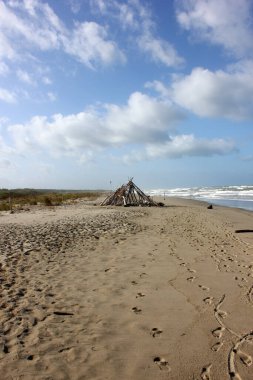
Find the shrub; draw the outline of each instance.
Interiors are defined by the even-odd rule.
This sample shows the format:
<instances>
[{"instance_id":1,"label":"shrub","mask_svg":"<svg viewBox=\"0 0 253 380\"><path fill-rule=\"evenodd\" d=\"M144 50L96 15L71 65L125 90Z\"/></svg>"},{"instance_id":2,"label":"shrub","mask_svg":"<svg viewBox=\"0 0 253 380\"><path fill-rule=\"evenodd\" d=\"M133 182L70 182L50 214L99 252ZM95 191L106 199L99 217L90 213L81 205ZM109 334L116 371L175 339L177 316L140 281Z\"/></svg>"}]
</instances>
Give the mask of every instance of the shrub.
<instances>
[{"instance_id":1,"label":"shrub","mask_svg":"<svg viewBox=\"0 0 253 380\"><path fill-rule=\"evenodd\" d=\"M44 200L44 205L47 206L52 206L53 205L50 197L49 196L45 196L43 202Z\"/></svg>"},{"instance_id":2,"label":"shrub","mask_svg":"<svg viewBox=\"0 0 253 380\"><path fill-rule=\"evenodd\" d=\"M10 206L9 203L3 202L4 203L0 203L0 211L9 211L10 210Z\"/></svg>"},{"instance_id":3,"label":"shrub","mask_svg":"<svg viewBox=\"0 0 253 380\"><path fill-rule=\"evenodd\" d=\"M31 199L33 200L29 200L29 204L32 205L37 205L37 200L35 199Z\"/></svg>"}]
</instances>

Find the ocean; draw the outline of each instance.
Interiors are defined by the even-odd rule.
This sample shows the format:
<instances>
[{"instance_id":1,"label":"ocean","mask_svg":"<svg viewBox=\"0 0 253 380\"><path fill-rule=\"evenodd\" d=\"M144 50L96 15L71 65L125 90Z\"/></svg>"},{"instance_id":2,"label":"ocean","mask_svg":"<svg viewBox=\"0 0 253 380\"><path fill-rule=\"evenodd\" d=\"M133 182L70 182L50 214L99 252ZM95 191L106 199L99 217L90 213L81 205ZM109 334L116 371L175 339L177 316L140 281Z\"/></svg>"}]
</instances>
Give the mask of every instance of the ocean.
<instances>
[{"instance_id":1,"label":"ocean","mask_svg":"<svg viewBox=\"0 0 253 380\"><path fill-rule=\"evenodd\" d=\"M223 206L240 208L248 210L253 211L253 185L249 186L233 186L211 187L202 187L182 188L160 189L153 189L146 192L151 196L174 197L180 197L184 198L200 200L208 202L214 205L221 205Z\"/></svg>"}]
</instances>

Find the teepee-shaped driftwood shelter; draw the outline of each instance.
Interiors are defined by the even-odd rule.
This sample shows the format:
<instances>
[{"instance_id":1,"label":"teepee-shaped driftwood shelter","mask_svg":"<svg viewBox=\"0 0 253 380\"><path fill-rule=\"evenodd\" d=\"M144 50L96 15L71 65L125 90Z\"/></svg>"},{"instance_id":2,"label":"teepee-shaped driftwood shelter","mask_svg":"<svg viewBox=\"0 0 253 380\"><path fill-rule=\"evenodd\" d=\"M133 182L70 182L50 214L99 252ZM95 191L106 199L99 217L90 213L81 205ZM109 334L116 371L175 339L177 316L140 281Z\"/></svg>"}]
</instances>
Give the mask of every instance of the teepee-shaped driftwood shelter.
<instances>
[{"instance_id":1,"label":"teepee-shaped driftwood shelter","mask_svg":"<svg viewBox=\"0 0 253 380\"><path fill-rule=\"evenodd\" d=\"M103 206L107 205L124 206L158 206L160 205L153 201L150 197L146 195L133 183L132 178L127 184L123 185L119 188L112 194L111 194L100 204Z\"/></svg>"}]
</instances>

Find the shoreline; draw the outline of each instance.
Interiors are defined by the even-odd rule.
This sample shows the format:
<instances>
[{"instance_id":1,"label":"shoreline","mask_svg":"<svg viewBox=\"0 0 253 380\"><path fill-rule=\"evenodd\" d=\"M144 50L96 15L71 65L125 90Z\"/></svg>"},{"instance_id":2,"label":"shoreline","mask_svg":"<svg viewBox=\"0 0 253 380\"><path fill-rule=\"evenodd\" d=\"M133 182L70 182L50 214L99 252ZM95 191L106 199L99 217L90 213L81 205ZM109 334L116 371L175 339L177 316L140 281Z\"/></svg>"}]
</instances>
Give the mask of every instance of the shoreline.
<instances>
[{"instance_id":1,"label":"shoreline","mask_svg":"<svg viewBox=\"0 0 253 380\"><path fill-rule=\"evenodd\" d=\"M2 380L21 379L66 379L154 380L210 379L215 380L235 378L248 380L253 378L252 318L253 296L253 232L234 232L253 229L253 215L251 211L221 206L207 209L208 202L168 197L165 202L166 207L157 208L131 207L127 208L93 206L82 203L67 207L61 206L50 209L28 211L0 216L1 282L1 298L0 321L3 330L0 336L0 374Z\"/></svg>"},{"instance_id":2,"label":"shoreline","mask_svg":"<svg viewBox=\"0 0 253 380\"><path fill-rule=\"evenodd\" d=\"M181 197L167 196L166 199L183 199L191 201L192 200L199 202L203 202L209 204L211 204L216 207L222 207L245 210L248 211L253 212L253 204L253 200L247 200L225 199L205 198L198 199L194 198ZM247 203L251 203L252 205L250 208L244 207L243 206L239 207L239 205L243 204L245 201L246 205ZM158 197L160 198L164 200L164 197Z\"/></svg>"}]
</instances>

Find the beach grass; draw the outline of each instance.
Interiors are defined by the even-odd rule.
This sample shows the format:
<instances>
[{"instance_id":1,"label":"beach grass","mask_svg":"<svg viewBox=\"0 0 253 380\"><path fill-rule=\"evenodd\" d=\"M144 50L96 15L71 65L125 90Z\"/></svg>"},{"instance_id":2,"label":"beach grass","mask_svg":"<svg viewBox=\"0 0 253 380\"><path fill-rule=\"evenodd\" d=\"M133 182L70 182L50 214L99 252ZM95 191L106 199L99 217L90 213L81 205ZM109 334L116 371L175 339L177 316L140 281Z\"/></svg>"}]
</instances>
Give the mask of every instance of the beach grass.
<instances>
[{"instance_id":1,"label":"beach grass","mask_svg":"<svg viewBox=\"0 0 253 380\"><path fill-rule=\"evenodd\" d=\"M25 206L41 205L48 206L58 206L67 203L72 203L80 199L88 201L95 201L103 192L99 190L97 191L93 191L87 190L83 191L69 190L71 191L59 190L46 190L24 189L18 189L12 190L4 189L0 189L0 211L6 211L15 208Z\"/></svg>"}]
</instances>

